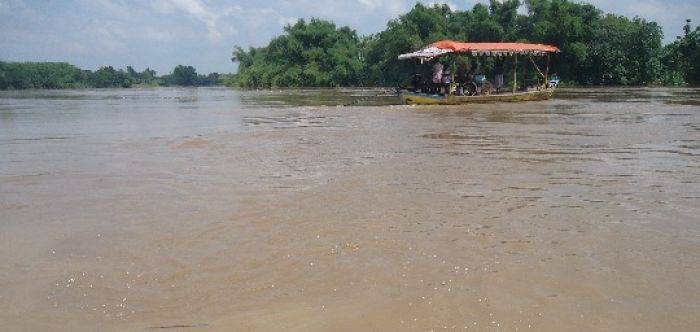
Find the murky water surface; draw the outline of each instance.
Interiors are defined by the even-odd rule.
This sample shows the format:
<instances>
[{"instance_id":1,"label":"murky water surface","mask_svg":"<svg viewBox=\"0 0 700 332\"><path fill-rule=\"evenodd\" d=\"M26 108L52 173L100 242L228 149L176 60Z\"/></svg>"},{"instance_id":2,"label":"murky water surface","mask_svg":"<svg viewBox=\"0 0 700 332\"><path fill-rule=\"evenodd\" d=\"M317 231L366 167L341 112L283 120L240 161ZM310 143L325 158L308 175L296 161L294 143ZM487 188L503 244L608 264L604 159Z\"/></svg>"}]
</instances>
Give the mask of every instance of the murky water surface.
<instances>
[{"instance_id":1,"label":"murky water surface","mask_svg":"<svg viewBox=\"0 0 700 332\"><path fill-rule=\"evenodd\" d=\"M168 329L199 330L482 330L592 331L696 330L700 322L700 95L699 89L626 89L560 89L552 101L455 107L419 107L390 105L397 101L381 90L291 90L243 93L226 89L155 89L0 92L0 322L2 331L55 330L71 331Z\"/></svg>"}]
</instances>

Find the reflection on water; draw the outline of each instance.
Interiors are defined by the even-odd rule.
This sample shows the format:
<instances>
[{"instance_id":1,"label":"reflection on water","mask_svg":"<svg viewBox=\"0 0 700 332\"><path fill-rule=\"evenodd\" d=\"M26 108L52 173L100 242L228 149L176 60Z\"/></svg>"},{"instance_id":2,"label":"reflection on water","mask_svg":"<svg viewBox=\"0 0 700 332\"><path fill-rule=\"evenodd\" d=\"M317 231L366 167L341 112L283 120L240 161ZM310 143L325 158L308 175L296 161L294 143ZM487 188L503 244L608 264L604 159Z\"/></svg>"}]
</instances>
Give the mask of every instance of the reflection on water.
<instances>
[{"instance_id":1,"label":"reflection on water","mask_svg":"<svg viewBox=\"0 0 700 332\"><path fill-rule=\"evenodd\" d=\"M241 96L241 101L250 107L279 107L302 106L368 106L393 105L400 102L393 89L340 89L298 89L266 90L257 90L245 91Z\"/></svg>"},{"instance_id":2,"label":"reflection on water","mask_svg":"<svg viewBox=\"0 0 700 332\"><path fill-rule=\"evenodd\" d=\"M399 105L386 89L333 89L238 91L222 88L186 89L153 89L0 91L0 321L7 330L139 330L155 328L230 330L523 330L694 330L700 309L700 113L698 89L630 88L559 89L553 100L527 103L421 107Z\"/></svg>"},{"instance_id":3,"label":"reflection on water","mask_svg":"<svg viewBox=\"0 0 700 332\"><path fill-rule=\"evenodd\" d=\"M328 122L334 118L309 114L297 113L289 113L277 116L255 116L243 117L243 123L247 126L256 126L267 125L273 128L286 128L309 127L329 127Z\"/></svg>"},{"instance_id":4,"label":"reflection on water","mask_svg":"<svg viewBox=\"0 0 700 332\"><path fill-rule=\"evenodd\" d=\"M568 99L589 99L597 101L632 103L659 102L672 104L691 105L697 105L700 97L700 91L696 89L670 88L608 88L602 87L600 88L587 88L583 89L565 88L557 90L557 97Z\"/></svg>"}]
</instances>

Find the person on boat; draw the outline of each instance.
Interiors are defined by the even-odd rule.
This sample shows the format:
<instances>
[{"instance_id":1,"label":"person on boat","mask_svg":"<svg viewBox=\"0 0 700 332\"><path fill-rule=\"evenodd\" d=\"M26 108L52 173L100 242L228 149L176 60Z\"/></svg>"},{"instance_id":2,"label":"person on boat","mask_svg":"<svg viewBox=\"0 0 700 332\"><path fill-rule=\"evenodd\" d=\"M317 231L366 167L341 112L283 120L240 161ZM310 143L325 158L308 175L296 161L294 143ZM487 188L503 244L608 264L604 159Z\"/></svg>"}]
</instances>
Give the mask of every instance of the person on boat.
<instances>
[{"instance_id":1,"label":"person on boat","mask_svg":"<svg viewBox=\"0 0 700 332\"><path fill-rule=\"evenodd\" d=\"M467 83L469 82L468 77L468 73L467 66L465 63L461 63L458 68L455 77L455 81L457 84L457 89L456 94L459 95L464 95L464 91Z\"/></svg>"},{"instance_id":2,"label":"person on boat","mask_svg":"<svg viewBox=\"0 0 700 332\"><path fill-rule=\"evenodd\" d=\"M409 90L415 92L419 92L423 90L423 79L421 73L417 73L412 76L411 83Z\"/></svg>"},{"instance_id":3,"label":"person on boat","mask_svg":"<svg viewBox=\"0 0 700 332\"><path fill-rule=\"evenodd\" d=\"M495 81L494 83L496 92L498 93L504 86L504 64L502 60L501 59L497 59L495 65L494 72L495 70Z\"/></svg>"},{"instance_id":4,"label":"person on boat","mask_svg":"<svg viewBox=\"0 0 700 332\"><path fill-rule=\"evenodd\" d=\"M443 74L444 66L438 59L433 66L433 75L432 77L433 89L432 89L434 93L439 93L442 83Z\"/></svg>"},{"instance_id":5,"label":"person on boat","mask_svg":"<svg viewBox=\"0 0 700 332\"><path fill-rule=\"evenodd\" d=\"M478 68L478 64L476 61L471 64L471 67L467 75L467 79L469 82L473 82Z\"/></svg>"},{"instance_id":6,"label":"person on boat","mask_svg":"<svg viewBox=\"0 0 700 332\"><path fill-rule=\"evenodd\" d=\"M461 65L457 75L458 76L457 81L460 87L460 94L470 96L476 95L478 90L475 82L474 81L478 66L477 62L472 62L469 70L466 70L466 64Z\"/></svg>"},{"instance_id":7,"label":"person on boat","mask_svg":"<svg viewBox=\"0 0 700 332\"><path fill-rule=\"evenodd\" d=\"M445 95L450 94L450 86L452 82L452 78L451 71L449 67L450 66L445 66L444 70L443 71L442 82L443 92Z\"/></svg>"}]
</instances>

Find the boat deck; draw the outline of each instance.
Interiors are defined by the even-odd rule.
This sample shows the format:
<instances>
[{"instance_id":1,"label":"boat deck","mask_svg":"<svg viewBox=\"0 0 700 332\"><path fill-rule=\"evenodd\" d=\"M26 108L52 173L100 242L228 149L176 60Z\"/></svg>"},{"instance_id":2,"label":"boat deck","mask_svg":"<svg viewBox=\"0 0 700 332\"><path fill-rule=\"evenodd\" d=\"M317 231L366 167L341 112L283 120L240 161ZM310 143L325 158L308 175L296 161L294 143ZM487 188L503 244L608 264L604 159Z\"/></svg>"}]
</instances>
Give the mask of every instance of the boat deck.
<instances>
[{"instance_id":1,"label":"boat deck","mask_svg":"<svg viewBox=\"0 0 700 332\"><path fill-rule=\"evenodd\" d=\"M512 102L534 101L550 99L554 91L553 87L540 90L523 92L482 95L475 96L437 95L422 93L418 93L405 90L400 91L399 95L405 104L420 105L455 105L477 103Z\"/></svg>"}]
</instances>

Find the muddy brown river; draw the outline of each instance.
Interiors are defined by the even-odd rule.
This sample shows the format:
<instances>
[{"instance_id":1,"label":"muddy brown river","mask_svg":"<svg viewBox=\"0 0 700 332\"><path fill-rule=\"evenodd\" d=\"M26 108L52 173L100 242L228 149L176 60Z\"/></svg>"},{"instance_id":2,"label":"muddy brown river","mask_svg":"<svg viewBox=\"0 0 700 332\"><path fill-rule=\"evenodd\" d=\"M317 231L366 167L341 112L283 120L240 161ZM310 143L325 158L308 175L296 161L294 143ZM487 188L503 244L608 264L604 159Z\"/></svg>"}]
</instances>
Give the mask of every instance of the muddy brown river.
<instances>
[{"instance_id":1,"label":"muddy brown river","mask_svg":"<svg viewBox=\"0 0 700 332\"><path fill-rule=\"evenodd\" d=\"M700 323L700 89L629 88L560 89L550 101L449 107L402 106L379 90L291 90L259 92L212 89L151 89L0 92L0 330L7 331L465 331L696 331Z\"/></svg>"}]
</instances>

